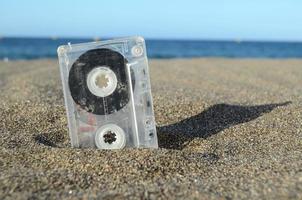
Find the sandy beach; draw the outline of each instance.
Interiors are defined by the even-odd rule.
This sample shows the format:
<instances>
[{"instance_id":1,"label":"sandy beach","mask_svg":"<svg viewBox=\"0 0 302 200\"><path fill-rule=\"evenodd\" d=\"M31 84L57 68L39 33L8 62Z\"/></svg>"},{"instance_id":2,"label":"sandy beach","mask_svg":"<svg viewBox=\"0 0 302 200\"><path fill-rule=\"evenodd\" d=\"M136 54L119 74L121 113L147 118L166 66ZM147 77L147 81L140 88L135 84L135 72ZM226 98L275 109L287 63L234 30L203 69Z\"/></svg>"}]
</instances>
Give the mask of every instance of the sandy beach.
<instances>
[{"instance_id":1,"label":"sandy beach","mask_svg":"<svg viewBox=\"0 0 302 200\"><path fill-rule=\"evenodd\" d=\"M41 60L0 62L0 199L15 199L40 198L61 199L65 198L144 199L302 199L302 60L294 59L275 60L261 59L237 59L204 58L196 59L150 60L150 69L155 112L160 149L125 149L116 151L89 149L74 149L70 147L62 89L57 60Z\"/></svg>"}]
</instances>

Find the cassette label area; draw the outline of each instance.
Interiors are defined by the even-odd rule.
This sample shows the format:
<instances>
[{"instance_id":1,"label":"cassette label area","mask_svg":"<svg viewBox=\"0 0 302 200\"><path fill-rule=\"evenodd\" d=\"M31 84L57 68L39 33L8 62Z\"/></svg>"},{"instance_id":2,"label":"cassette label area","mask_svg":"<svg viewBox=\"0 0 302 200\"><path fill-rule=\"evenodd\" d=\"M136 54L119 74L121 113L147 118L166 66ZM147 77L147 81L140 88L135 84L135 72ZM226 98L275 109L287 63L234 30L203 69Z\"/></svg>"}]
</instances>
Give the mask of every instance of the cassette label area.
<instances>
[{"instance_id":1,"label":"cassette label area","mask_svg":"<svg viewBox=\"0 0 302 200\"><path fill-rule=\"evenodd\" d=\"M102 149L120 149L128 147L134 147L157 148L158 146L151 92L148 65L144 40L140 37L132 37L106 41L60 46L58 49L58 53L66 107L68 120L70 138L73 147L92 147Z\"/></svg>"}]
</instances>

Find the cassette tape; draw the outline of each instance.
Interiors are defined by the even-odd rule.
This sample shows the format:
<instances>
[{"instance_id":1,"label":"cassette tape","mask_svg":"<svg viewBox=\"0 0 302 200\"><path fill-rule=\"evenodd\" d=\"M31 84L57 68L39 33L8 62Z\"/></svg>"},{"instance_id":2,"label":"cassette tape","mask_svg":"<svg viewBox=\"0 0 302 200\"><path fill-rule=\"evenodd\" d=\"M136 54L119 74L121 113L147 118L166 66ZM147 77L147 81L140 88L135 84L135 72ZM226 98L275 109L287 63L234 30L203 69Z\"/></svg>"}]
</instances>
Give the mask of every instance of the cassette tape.
<instances>
[{"instance_id":1,"label":"cassette tape","mask_svg":"<svg viewBox=\"0 0 302 200\"><path fill-rule=\"evenodd\" d=\"M102 149L120 149L130 147L157 148L158 146L150 83L147 57L145 43L143 37L131 37L112 40L103 41L71 45L71 44L60 46L58 52L65 101L67 113L70 137L72 146L81 148L90 147Z\"/></svg>"}]
</instances>

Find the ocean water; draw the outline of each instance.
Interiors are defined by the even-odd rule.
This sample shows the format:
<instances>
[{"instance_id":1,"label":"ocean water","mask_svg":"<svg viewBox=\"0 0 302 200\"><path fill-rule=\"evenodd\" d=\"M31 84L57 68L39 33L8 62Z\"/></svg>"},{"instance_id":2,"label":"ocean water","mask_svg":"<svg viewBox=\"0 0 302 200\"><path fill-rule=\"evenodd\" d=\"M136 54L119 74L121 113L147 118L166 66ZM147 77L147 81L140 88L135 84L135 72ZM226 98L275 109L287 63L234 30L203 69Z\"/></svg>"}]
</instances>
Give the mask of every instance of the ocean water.
<instances>
[{"instance_id":1,"label":"ocean water","mask_svg":"<svg viewBox=\"0 0 302 200\"><path fill-rule=\"evenodd\" d=\"M195 40L197 41L189 40L150 40L146 40L148 55L149 58L182 58L205 57L217 57L240 58L302 58L302 42L251 42L245 41L241 42L231 41L211 41ZM59 45L66 44L69 42L73 44L92 41L92 39L72 39L66 38L62 39L40 38L9 38L5 37L0 39L0 59L8 60L50 58L57 58L56 50Z\"/></svg>"}]
</instances>

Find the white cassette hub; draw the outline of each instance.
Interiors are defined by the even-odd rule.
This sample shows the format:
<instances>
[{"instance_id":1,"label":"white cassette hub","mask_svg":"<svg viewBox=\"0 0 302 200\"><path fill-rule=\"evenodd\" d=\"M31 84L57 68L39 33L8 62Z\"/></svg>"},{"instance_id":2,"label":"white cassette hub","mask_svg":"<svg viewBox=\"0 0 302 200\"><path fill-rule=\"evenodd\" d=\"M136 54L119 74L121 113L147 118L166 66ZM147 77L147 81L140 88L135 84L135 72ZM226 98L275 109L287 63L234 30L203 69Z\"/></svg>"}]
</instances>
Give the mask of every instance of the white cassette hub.
<instances>
[{"instance_id":1,"label":"white cassette hub","mask_svg":"<svg viewBox=\"0 0 302 200\"><path fill-rule=\"evenodd\" d=\"M58 52L65 102L67 110L69 132L72 146L83 148L114 149L118 149L132 147L157 148L158 146L152 99L146 50L144 39L140 37L131 37L113 40L62 46L58 47Z\"/></svg>"},{"instance_id":2,"label":"white cassette hub","mask_svg":"<svg viewBox=\"0 0 302 200\"><path fill-rule=\"evenodd\" d=\"M96 145L98 148L111 149L119 149L124 148L125 144L125 134L123 130L118 126L114 124L107 124L98 129L96 133L95 139Z\"/></svg>"},{"instance_id":3,"label":"white cassette hub","mask_svg":"<svg viewBox=\"0 0 302 200\"><path fill-rule=\"evenodd\" d=\"M107 67L98 67L94 69L88 74L87 80L87 84L88 88L91 92L97 96L101 97L105 97L113 93L113 92L116 88L117 84L117 79L115 73Z\"/></svg>"}]
</instances>

